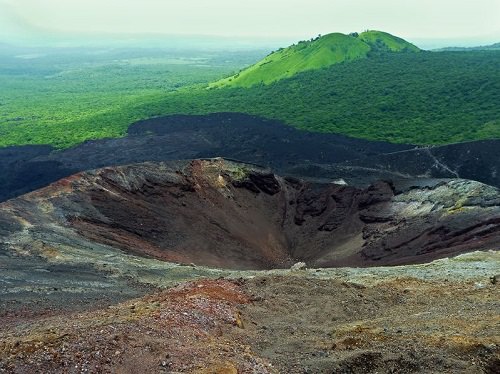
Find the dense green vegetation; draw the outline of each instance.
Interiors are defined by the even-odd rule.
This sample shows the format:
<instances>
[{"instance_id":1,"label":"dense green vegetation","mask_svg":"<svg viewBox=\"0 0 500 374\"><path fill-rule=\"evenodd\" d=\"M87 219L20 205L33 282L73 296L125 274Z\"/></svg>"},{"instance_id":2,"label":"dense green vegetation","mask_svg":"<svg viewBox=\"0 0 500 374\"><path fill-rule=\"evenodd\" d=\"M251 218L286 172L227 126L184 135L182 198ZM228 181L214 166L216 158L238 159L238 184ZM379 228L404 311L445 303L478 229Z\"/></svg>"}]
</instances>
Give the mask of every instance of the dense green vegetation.
<instances>
[{"instance_id":1,"label":"dense green vegetation","mask_svg":"<svg viewBox=\"0 0 500 374\"><path fill-rule=\"evenodd\" d=\"M322 69L304 72L268 85L260 84L249 88L231 87L207 89L206 82L217 79L243 63L241 59L230 64L223 63L228 58L219 56L219 60L190 60L169 61L134 58L120 58L117 63L71 63L65 67L51 64L39 65L35 73L32 67L7 63L0 65L0 145L35 144L52 144L58 147L68 147L88 139L123 136L131 122L154 116L173 114L199 114L224 111L249 113L280 120L297 127L314 131L339 133L362 138L422 144L438 144L500 137L500 51L475 51L471 52L374 53L369 58L334 65Z\"/></svg>"},{"instance_id":2,"label":"dense green vegetation","mask_svg":"<svg viewBox=\"0 0 500 374\"><path fill-rule=\"evenodd\" d=\"M233 88L189 91L172 95L138 107L137 112L156 114L161 113L204 113L222 111L244 112L281 120L289 124L308 130L339 133L369 139L420 144L439 144L500 137L500 52L472 52L464 53L450 52L432 53L428 52L416 54L389 54L345 64L334 65L326 69L302 73L294 77L271 84L246 88Z\"/></svg>"},{"instance_id":3,"label":"dense green vegetation","mask_svg":"<svg viewBox=\"0 0 500 374\"><path fill-rule=\"evenodd\" d=\"M355 33L348 35L337 33L330 34L306 41L302 41L289 47L280 49L270 54L259 62L245 69L234 75L214 83L210 87L250 87L261 83L268 84L284 78L288 78L305 71L325 68L335 64L366 58L370 55L391 52L420 52L419 48L404 40L384 32L376 31L367 31L360 34Z\"/></svg>"},{"instance_id":4,"label":"dense green vegetation","mask_svg":"<svg viewBox=\"0 0 500 374\"><path fill-rule=\"evenodd\" d=\"M216 80L242 65L258 58L265 53L257 51L232 53L211 51L203 52L132 49L86 49L14 50L0 46L0 146L23 144L50 144L60 147L67 147L91 139L122 136L131 122L142 116L132 108L139 103L146 103L186 86L194 86Z\"/></svg>"}]
</instances>

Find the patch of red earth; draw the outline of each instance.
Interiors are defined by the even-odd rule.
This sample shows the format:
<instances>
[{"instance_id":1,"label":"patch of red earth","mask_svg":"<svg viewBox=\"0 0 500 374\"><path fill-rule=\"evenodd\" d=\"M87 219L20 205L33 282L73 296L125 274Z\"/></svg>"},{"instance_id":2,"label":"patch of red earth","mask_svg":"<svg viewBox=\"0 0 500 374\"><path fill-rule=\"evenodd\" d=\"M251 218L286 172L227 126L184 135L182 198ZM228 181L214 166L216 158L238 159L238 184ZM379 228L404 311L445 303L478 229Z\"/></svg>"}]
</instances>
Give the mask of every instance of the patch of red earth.
<instances>
[{"instance_id":1,"label":"patch of red earth","mask_svg":"<svg viewBox=\"0 0 500 374\"><path fill-rule=\"evenodd\" d=\"M85 172L81 172L76 174L63 178L51 184L43 189L34 191L25 195L25 197L29 199L36 198L34 199L41 198L54 197L63 194L69 194L75 190L75 186L82 180L84 180Z\"/></svg>"},{"instance_id":2,"label":"patch of red earth","mask_svg":"<svg viewBox=\"0 0 500 374\"><path fill-rule=\"evenodd\" d=\"M35 326L28 324L0 332L0 372L13 373L25 372L120 373L155 372L163 370L171 372L227 373L276 373L268 362L256 356L249 346L234 341L231 337L231 330L243 328L238 307L251 301L238 283L220 279L216 280L202 280L183 284L167 291L137 299L103 310L61 317L38 320Z\"/></svg>"},{"instance_id":3,"label":"patch of red earth","mask_svg":"<svg viewBox=\"0 0 500 374\"><path fill-rule=\"evenodd\" d=\"M195 282L181 284L177 287L170 289L167 293L171 299L184 298L190 299L201 296L210 298L213 300L225 301L230 303L245 304L250 303L251 301L248 295L242 291L239 284L235 282L222 279L217 280L203 280Z\"/></svg>"}]
</instances>

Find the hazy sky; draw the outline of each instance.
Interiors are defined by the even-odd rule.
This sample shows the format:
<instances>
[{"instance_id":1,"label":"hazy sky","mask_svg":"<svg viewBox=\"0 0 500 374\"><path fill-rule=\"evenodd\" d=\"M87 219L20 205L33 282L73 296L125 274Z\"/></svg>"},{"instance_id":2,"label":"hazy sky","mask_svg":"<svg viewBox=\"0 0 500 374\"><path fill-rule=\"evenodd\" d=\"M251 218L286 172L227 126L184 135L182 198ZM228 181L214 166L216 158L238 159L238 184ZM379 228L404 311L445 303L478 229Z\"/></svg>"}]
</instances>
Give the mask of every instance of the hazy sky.
<instances>
[{"instance_id":1,"label":"hazy sky","mask_svg":"<svg viewBox=\"0 0 500 374\"><path fill-rule=\"evenodd\" d=\"M500 39L500 0L6 0L0 0L0 33L26 33L55 32L70 33L151 33L273 37L309 37L334 31L347 32L369 29L383 30L406 38L425 38L458 39L468 37L487 37Z\"/></svg>"}]
</instances>

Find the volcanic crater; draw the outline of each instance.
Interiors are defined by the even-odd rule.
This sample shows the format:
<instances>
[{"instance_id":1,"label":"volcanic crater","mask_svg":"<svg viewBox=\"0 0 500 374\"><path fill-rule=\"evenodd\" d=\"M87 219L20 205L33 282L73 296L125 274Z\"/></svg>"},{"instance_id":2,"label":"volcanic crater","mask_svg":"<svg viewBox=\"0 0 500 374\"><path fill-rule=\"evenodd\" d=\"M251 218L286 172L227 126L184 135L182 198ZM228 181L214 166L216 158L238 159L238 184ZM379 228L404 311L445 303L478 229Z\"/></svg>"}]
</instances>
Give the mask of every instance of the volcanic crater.
<instances>
[{"instance_id":1,"label":"volcanic crater","mask_svg":"<svg viewBox=\"0 0 500 374\"><path fill-rule=\"evenodd\" d=\"M20 235L30 235L44 246L61 243L61 236L73 246L89 248L96 244L114 247L126 253L172 262L230 269L259 269L286 268L301 260L311 267L372 266L421 263L469 251L495 249L500 245L500 196L497 188L472 181L457 179L435 179L408 181L398 184L387 181L379 181L364 189L346 185L341 181L334 183L315 183L273 174L270 170L254 165L216 158L110 167L77 174L37 191L3 203L0 212L0 230L3 234L3 247L18 240Z\"/></svg>"}]
</instances>

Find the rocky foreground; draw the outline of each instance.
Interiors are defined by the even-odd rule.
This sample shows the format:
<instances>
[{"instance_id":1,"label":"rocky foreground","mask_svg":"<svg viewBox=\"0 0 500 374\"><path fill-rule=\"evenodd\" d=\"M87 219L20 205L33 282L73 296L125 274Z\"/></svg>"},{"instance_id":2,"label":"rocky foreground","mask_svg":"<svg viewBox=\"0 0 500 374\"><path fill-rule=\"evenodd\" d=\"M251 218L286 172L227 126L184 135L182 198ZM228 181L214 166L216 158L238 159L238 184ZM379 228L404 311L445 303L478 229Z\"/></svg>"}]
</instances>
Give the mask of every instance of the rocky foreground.
<instances>
[{"instance_id":1,"label":"rocky foreground","mask_svg":"<svg viewBox=\"0 0 500 374\"><path fill-rule=\"evenodd\" d=\"M47 314L29 318L21 314L2 315L0 334L0 372L13 373L39 372L64 373L133 373L141 372L244 373L498 373L500 366L500 291L495 273L500 267L499 252L477 252L424 265L361 269L276 270L264 272L234 272L223 279L214 273L208 278L189 282L120 303L81 312L63 312L55 307Z\"/></svg>"}]
</instances>

